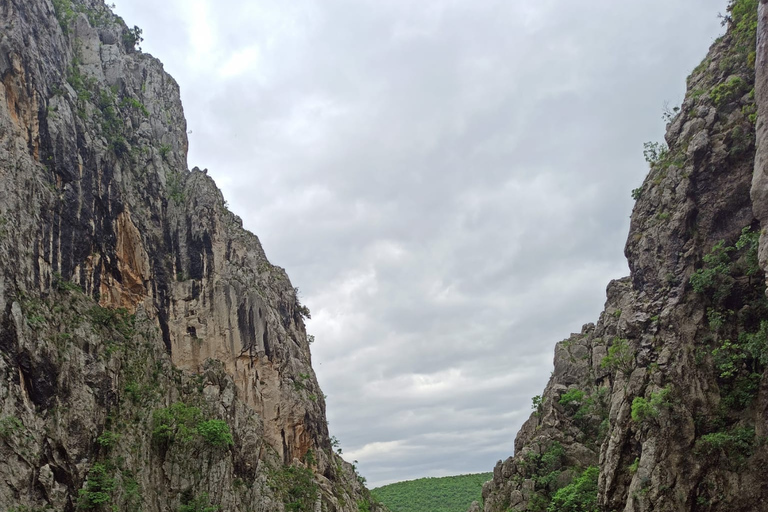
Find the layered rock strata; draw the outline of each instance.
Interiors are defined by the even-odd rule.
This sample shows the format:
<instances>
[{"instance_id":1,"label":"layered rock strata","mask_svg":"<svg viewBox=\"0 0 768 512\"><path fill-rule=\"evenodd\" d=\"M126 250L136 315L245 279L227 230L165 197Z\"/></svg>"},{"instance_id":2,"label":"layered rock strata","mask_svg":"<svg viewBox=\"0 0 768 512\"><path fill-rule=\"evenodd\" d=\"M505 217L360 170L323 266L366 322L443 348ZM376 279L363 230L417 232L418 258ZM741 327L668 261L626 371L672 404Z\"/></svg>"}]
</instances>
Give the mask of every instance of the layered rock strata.
<instances>
[{"instance_id":1,"label":"layered rock strata","mask_svg":"<svg viewBox=\"0 0 768 512\"><path fill-rule=\"evenodd\" d=\"M1 510L73 510L77 508L158 511L212 507L230 511L279 510L357 511L375 508L353 467L335 455L328 433L324 398L313 372L304 319L309 313L283 270L269 262L257 240L227 208L221 194L205 171L187 169L186 126L177 85L158 60L137 50L141 31L129 28L99 0L0 0L0 491Z\"/></svg>"},{"instance_id":2,"label":"layered rock strata","mask_svg":"<svg viewBox=\"0 0 768 512\"><path fill-rule=\"evenodd\" d=\"M686 97L677 116L667 125L666 144L645 145L651 169L642 186L633 192L636 201L625 251L632 274L609 285L606 306L598 321L556 346L554 372L532 415L515 440L515 456L497 464L493 478L483 489L485 512L562 510L649 511L752 511L764 509L768 499L768 377L768 302L765 297L766 244L764 227L768 221L768 184L766 165L766 87L768 16L764 0L736 0L729 5L727 33L713 44L706 58L689 77Z\"/></svg>"}]
</instances>

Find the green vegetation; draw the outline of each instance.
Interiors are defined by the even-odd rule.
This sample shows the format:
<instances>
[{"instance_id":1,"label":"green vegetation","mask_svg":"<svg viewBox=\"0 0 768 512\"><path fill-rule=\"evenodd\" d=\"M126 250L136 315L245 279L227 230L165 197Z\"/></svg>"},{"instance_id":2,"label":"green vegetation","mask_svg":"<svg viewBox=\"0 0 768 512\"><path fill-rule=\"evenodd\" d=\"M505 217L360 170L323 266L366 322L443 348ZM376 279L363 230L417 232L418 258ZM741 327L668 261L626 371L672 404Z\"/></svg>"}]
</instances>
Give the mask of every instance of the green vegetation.
<instances>
[{"instance_id":1,"label":"green vegetation","mask_svg":"<svg viewBox=\"0 0 768 512\"><path fill-rule=\"evenodd\" d=\"M768 302L765 297L763 280L759 276L760 272L757 253L760 232L745 227L736 243L728 247L724 241L719 241L703 259L703 266L691 276L690 282L694 292L702 294L710 304L707 310L708 325L711 332L710 343L714 345L710 352L720 387L723 406L736 411L747 406L756 396L762 372L768 363ZM703 363L703 357L698 360Z\"/></svg>"},{"instance_id":2,"label":"green vegetation","mask_svg":"<svg viewBox=\"0 0 768 512\"><path fill-rule=\"evenodd\" d=\"M177 512L217 512L220 507L210 504L208 493L202 493L201 495L194 497L189 490L185 492L183 494L182 492L181 503Z\"/></svg>"},{"instance_id":3,"label":"green vegetation","mask_svg":"<svg viewBox=\"0 0 768 512\"><path fill-rule=\"evenodd\" d=\"M123 33L122 40L127 49L131 50L134 49L141 50L139 44L144 40L142 36L143 30L137 26L135 26L131 29L129 29Z\"/></svg>"},{"instance_id":4,"label":"green vegetation","mask_svg":"<svg viewBox=\"0 0 768 512\"><path fill-rule=\"evenodd\" d=\"M120 334L126 339L131 337L134 333L135 315L129 313L127 309L123 308L107 308L96 305L89 310L88 314L94 326L99 326L117 331Z\"/></svg>"},{"instance_id":5,"label":"green vegetation","mask_svg":"<svg viewBox=\"0 0 768 512\"><path fill-rule=\"evenodd\" d=\"M111 493L116 487L115 479L111 475L108 467L101 463L96 463L91 468L89 472L85 488L79 491L78 508L87 510L97 508L111 501Z\"/></svg>"},{"instance_id":6,"label":"green vegetation","mask_svg":"<svg viewBox=\"0 0 768 512\"><path fill-rule=\"evenodd\" d=\"M144 115L145 117L149 117L149 112L146 108L141 102L134 98L126 96L121 99L120 104L120 108L128 109L132 109L137 111Z\"/></svg>"},{"instance_id":7,"label":"green vegetation","mask_svg":"<svg viewBox=\"0 0 768 512\"><path fill-rule=\"evenodd\" d=\"M77 292L82 293L82 288L78 285L74 283L63 278L61 274L55 271L52 275L52 283L56 290L60 292Z\"/></svg>"},{"instance_id":8,"label":"green vegetation","mask_svg":"<svg viewBox=\"0 0 768 512\"><path fill-rule=\"evenodd\" d=\"M570 416L574 423L584 433L596 439L600 444L608 426L608 411L607 402L608 388L604 387L593 388L591 392L575 389L569 390L561 396L558 402L563 407L566 414Z\"/></svg>"},{"instance_id":9,"label":"green vegetation","mask_svg":"<svg viewBox=\"0 0 768 512\"><path fill-rule=\"evenodd\" d=\"M97 443L101 446L106 449L112 448L119 439L120 435L114 432L109 430L105 430L97 439Z\"/></svg>"},{"instance_id":10,"label":"green vegetation","mask_svg":"<svg viewBox=\"0 0 768 512\"><path fill-rule=\"evenodd\" d=\"M713 246L709 253L703 257L703 266L690 277L690 284L695 292L707 295L716 305L722 305L730 296L734 285L736 281L734 275L743 274L750 277L759 274L759 269L757 258L757 252L760 233L751 231L750 227L745 227L738 241L732 246L726 246L725 241L721 240Z\"/></svg>"},{"instance_id":11,"label":"green vegetation","mask_svg":"<svg viewBox=\"0 0 768 512\"><path fill-rule=\"evenodd\" d=\"M756 37L758 20L757 16L759 0L732 0L727 9L729 13L724 22L730 22L732 36L734 39L736 53L744 59L749 67L754 68L755 60Z\"/></svg>"},{"instance_id":12,"label":"green vegetation","mask_svg":"<svg viewBox=\"0 0 768 512\"><path fill-rule=\"evenodd\" d=\"M538 415L542 412L544 404L546 399L540 395L535 395L537 396L532 397L532 409L535 411L534 414Z\"/></svg>"},{"instance_id":13,"label":"green vegetation","mask_svg":"<svg viewBox=\"0 0 768 512\"><path fill-rule=\"evenodd\" d=\"M481 501L481 492L483 483L491 479L493 473L482 473L436 478L425 478L391 484L374 489L370 492L374 498L386 506L393 512L465 512L469 507L472 501Z\"/></svg>"},{"instance_id":14,"label":"green vegetation","mask_svg":"<svg viewBox=\"0 0 768 512\"><path fill-rule=\"evenodd\" d=\"M584 470L585 471L570 484L558 490L553 497L551 502L547 508L547 512L599 512L597 501L599 469L595 466L591 466Z\"/></svg>"},{"instance_id":15,"label":"green vegetation","mask_svg":"<svg viewBox=\"0 0 768 512\"><path fill-rule=\"evenodd\" d=\"M234 445L233 437L230 432L229 427L223 420L214 419L212 420L205 420L197 424L196 430L206 442L213 446L224 448Z\"/></svg>"},{"instance_id":16,"label":"green vegetation","mask_svg":"<svg viewBox=\"0 0 768 512\"><path fill-rule=\"evenodd\" d=\"M583 401L585 396L585 392L581 390L577 389L572 389L563 394L560 398L558 402L565 407L569 407L576 406L573 408L580 406Z\"/></svg>"},{"instance_id":17,"label":"green vegetation","mask_svg":"<svg viewBox=\"0 0 768 512\"><path fill-rule=\"evenodd\" d=\"M212 446L219 448L227 448L234 444L228 425L223 420L203 420L201 411L198 407L189 406L181 402L177 402L166 408L158 409L153 412L153 438L158 444L167 446L173 443L188 443L200 439Z\"/></svg>"},{"instance_id":18,"label":"green vegetation","mask_svg":"<svg viewBox=\"0 0 768 512\"><path fill-rule=\"evenodd\" d=\"M105 6L99 9L94 9L82 4L73 3L72 0L52 0L55 15L64 34L69 34L72 22L79 13L85 14L92 27L104 26L112 17L110 10Z\"/></svg>"},{"instance_id":19,"label":"green vegetation","mask_svg":"<svg viewBox=\"0 0 768 512\"><path fill-rule=\"evenodd\" d=\"M192 441L195 437L196 433L196 427L200 420L201 414L200 408L188 406L182 402L176 402L169 407L156 410L153 413L153 438L159 443L168 443L179 442L184 443Z\"/></svg>"},{"instance_id":20,"label":"green vegetation","mask_svg":"<svg viewBox=\"0 0 768 512\"><path fill-rule=\"evenodd\" d=\"M655 142L645 142L644 145L643 155L646 160L652 167L665 159L669 152L669 149L666 144Z\"/></svg>"},{"instance_id":21,"label":"green vegetation","mask_svg":"<svg viewBox=\"0 0 768 512\"><path fill-rule=\"evenodd\" d=\"M64 34L68 34L70 25L74 19L76 14L72 4L71 0L52 0L53 5L56 17Z\"/></svg>"},{"instance_id":22,"label":"green vegetation","mask_svg":"<svg viewBox=\"0 0 768 512\"><path fill-rule=\"evenodd\" d=\"M671 407L671 402L669 397L671 393L671 387L669 386L651 394L650 398L646 400L643 396L634 398L631 408L631 416L633 421L640 423L648 419L657 418L661 411L662 407Z\"/></svg>"},{"instance_id":23,"label":"green vegetation","mask_svg":"<svg viewBox=\"0 0 768 512\"><path fill-rule=\"evenodd\" d=\"M765 297L765 287L758 264L757 255L759 232L745 227L735 244L727 245L725 241L719 241L703 259L703 266L692 275L690 281L693 291L702 295L707 304L707 325L710 330L696 356L697 365L707 364L714 374L720 393L719 409L713 413L699 417L696 422L697 435L696 452L735 469L744 464L753 453L757 442L754 428L745 423L752 422L743 415L757 397L762 376L768 363L768 301Z\"/></svg>"},{"instance_id":24,"label":"green vegetation","mask_svg":"<svg viewBox=\"0 0 768 512\"><path fill-rule=\"evenodd\" d=\"M16 433L20 432L24 430L24 426L20 419L14 416L4 416L0 421L0 438L7 438L11 436Z\"/></svg>"},{"instance_id":25,"label":"green vegetation","mask_svg":"<svg viewBox=\"0 0 768 512\"><path fill-rule=\"evenodd\" d=\"M93 95L91 91L96 88L96 81L91 77L87 77L81 74L79 68L80 60L78 50L76 47L75 51L76 55L71 66L67 71L67 81L75 91L76 97L78 104L78 116L82 118L86 118L85 103L91 101Z\"/></svg>"},{"instance_id":26,"label":"green vegetation","mask_svg":"<svg viewBox=\"0 0 768 512\"><path fill-rule=\"evenodd\" d=\"M704 435L699 438L696 443L696 452L707 455L718 455L727 460L735 467L742 465L753 453L756 445L755 429L747 427L735 427L728 430L720 431Z\"/></svg>"},{"instance_id":27,"label":"green vegetation","mask_svg":"<svg viewBox=\"0 0 768 512\"><path fill-rule=\"evenodd\" d=\"M741 77L733 76L726 82L719 84L710 91L710 97L718 108L739 98L748 91L749 86Z\"/></svg>"},{"instance_id":28,"label":"green vegetation","mask_svg":"<svg viewBox=\"0 0 768 512\"><path fill-rule=\"evenodd\" d=\"M612 344L608 349L608 353L603 359L600 364L601 368L607 369L613 372L620 371L628 376L633 370L635 361L635 354L627 339L615 337Z\"/></svg>"},{"instance_id":29,"label":"green vegetation","mask_svg":"<svg viewBox=\"0 0 768 512\"><path fill-rule=\"evenodd\" d=\"M181 175L176 171L171 171L167 177L167 183L168 197L176 204L182 204L185 200L185 194L183 188Z\"/></svg>"},{"instance_id":30,"label":"green vegetation","mask_svg":"<svg viewBox=\"0 0 768 512\"><path fill-rule=\"evenodd\" d=\"M123 132L125 127L122 119L119 115L116 103L117 99L115 93L110 89L101 89L99 93L97 105L101 113L101 123L102 133L107 140L109 147L117 156L121 156L127 153L128 149L128 145L125 136Z\"/></svg>"},{"instance_id":31,"label":"green vegetation","mask_svg":"<svg viewBox=\"0 0 768 512\"><path fill-rule=\"evenodd\" d=\"M319 491L314 479L314 474L311 469L297 465L285 466L278 469L273 469L269 472L268 485L279 494L285 505L285 510L291 512L310 512L314 511L314 507Z\"/></svg>"},{"instance_id":32,"label":"green vegetation","mask_svg":"<svg viewBox=\"0 0 768 512\"><path fill-rule=\"evenodd\" d=\"M311 319L311 313L308 307L304 305L302 305L299 299L300 293L298 286L294 288L294 293L296 305L296 310L303 319Z\"/></svg>"}]
</instances>

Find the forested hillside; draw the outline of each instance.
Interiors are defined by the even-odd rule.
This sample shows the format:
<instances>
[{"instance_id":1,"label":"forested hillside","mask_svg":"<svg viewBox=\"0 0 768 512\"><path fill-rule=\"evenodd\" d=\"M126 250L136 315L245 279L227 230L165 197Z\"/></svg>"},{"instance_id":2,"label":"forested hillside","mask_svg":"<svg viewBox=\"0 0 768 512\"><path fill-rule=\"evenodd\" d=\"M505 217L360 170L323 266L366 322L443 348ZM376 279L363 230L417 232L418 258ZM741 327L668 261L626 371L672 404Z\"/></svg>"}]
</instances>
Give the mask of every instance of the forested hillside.
<instances>
[{"instance_id":1,"label":"forested hillside","mask_svg":"<svg viewBox=\"0 0 768 512\"><path fill-rule=\"evenodd\" d=\"M464 512L474 500L480 500L483 483L492 478L493 473L479 473L437 478L425 478L409 481L400 482L373 489L371 492L375 499L385 505L393 512Z\"/></svg>"}]
</instances>

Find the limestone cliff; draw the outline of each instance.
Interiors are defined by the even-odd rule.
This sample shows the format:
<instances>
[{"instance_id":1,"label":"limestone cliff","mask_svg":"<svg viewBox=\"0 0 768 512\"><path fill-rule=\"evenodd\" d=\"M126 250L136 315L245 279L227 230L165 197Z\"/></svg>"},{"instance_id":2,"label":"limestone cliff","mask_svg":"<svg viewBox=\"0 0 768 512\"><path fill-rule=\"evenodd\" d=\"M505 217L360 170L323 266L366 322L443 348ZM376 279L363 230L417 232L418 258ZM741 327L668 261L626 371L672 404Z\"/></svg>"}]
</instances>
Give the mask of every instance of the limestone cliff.
<instances>
[{"instance_id":1,"label":"limestone cliff","mask_svg":"<svg viewBox=\"0 0 768 512\"><path fill-rule=\"evenodd\" d=\"M177 85L156 59L137 50L141 31L129 28L99 0L0 0L0 510L178 510L277 511L281 510L352 511L375 509L359 475L335 454L328 435L324 398L315 378L303 319L309 314L283 270L269 263L258 241L226 207L222 195L204 171L187 169L186 127Z\"/></svg>"},{"instance_id":2,"label":"limestone cliff","mask_svg":"<svg viewBox=\"0 0 768 512\"><path fill-rule=\"evenodd\" d=\"M483 491L484 511L751 511L764 510L768 501L768 306L763 278L768 262L764 227L768 220L767 123L768 16L764 0L735 0L729 5L726 34L714 43L707 57L688 79L688 92L679 112L667 125L666 144L647 144L645 153L652 167L643 185L632 193L636 201L625 251L632 274L609 285L605 309L598 320L556 346L553 375L543 394L536 399L537 408L515 438L515 456L498 463Z\"/></svg>"}]
</instances>

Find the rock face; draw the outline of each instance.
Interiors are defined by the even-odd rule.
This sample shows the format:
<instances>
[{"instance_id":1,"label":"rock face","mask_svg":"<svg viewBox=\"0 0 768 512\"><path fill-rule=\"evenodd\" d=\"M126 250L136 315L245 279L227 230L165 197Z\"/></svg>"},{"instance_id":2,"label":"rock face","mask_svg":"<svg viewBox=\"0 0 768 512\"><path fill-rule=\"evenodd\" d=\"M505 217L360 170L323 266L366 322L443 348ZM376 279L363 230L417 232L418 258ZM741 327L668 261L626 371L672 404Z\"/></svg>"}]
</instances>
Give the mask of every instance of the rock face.
<instances>
[{"instance_id":1,"label":"rock face","mask_svg":"<svg viewBox=\"0 0 768 512\"><path fill-rule=\"evenodd\" d=\"M646 155L652 167L642 187L632 192L637 200L625 249L632 275L608 285L606 306L598 321L556 346L553 375L543 394L535 399L536 409L515 438L515 456L497 464L493 478L483 489L485 512L508 511L762 511L768 502L768 311L764 277L768 264L766 230L768 215L768 10L764 0L734 0L729 7L728 30L688 79L688 91L679 113L667 126L666 145L646 145Z\"/></svg>"},{"instance_id":2,"label":"rock face","mask_svg":"<svg viewBox=\"0 0 768 512\"><path fill-rule=\"evenodd\" d=\"M186 169L186 127L177 85L157 60L136 50L141 31L130 29L99 0L0 0L0 510L203 510L212 505L228 511L355 511L376 509L354 468L335 455L326 424L324 398L315 378L303 319L309 315L284 271L268 262L259 242L226 207L222 195L204 171Z\"/></svg>"}]
</instances>

